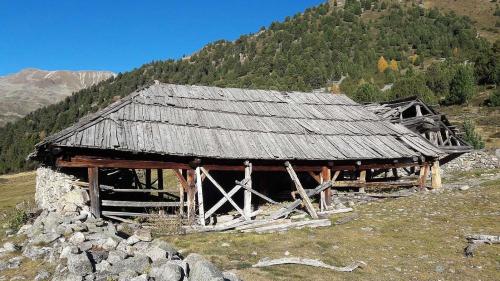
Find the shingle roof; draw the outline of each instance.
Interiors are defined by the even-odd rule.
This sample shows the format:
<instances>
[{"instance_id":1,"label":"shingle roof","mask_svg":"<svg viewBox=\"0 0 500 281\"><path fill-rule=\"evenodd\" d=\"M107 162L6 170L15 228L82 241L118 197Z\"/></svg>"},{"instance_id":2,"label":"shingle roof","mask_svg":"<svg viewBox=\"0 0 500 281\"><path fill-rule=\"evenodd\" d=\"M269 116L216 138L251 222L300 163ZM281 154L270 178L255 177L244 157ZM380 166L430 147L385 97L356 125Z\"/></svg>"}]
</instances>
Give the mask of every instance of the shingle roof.
<instances>
[{"instance_id":1,"label":"shingle roof","mask_svg":"<svg viewBox=\"0 0 500 281\"><path fill-rule=\"evenodd\" d=\"M404 158L423 155L436 157L441 151L403 126L393 124L380 118L344 95L336 95L325 93L307 93L208 87L204 86L186 86L167 84L154 84L140 90L96 113L81 120L76 124L49 137L37 145L38 150L47 145L66 147L76 147L138 152L177 156L188 156L225 159L274 159L325 160Z\"/></svg>"}]
</instances>

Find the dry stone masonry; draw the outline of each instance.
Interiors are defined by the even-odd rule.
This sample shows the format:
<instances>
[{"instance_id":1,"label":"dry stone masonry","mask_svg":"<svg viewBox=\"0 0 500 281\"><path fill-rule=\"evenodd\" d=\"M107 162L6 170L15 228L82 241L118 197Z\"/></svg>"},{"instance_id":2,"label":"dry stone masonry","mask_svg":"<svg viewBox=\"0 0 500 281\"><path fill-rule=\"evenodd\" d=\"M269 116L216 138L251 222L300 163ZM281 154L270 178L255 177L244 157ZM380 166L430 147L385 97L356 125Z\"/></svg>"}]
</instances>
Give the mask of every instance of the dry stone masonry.
<instances>
[{"instance_id":1,"label":"dry stone masonry","mask_svg":"<svg viewBox=\"0 0 500 281\"><path fill-rule=\"evenodd\" d=\"M24 235L28 238L20 244L6 243L0 249L0 253L19 253L19 256L0 262L0 271L9 268L18 268L24 260L45 260L55 265L55 272L41 270L34 280L64 281L68 280L125 281L209 281L240 280L235 274L223 272L199 254L190 254L185 258L169 243L152 237L150 230L139 227L127 226L128 231L124 231L125 226L92 217L87 207L88 197L86 191L78 186L75 178L47 168L40 168L37 172L36 202L44 210L32 223L22 226L16 235ZM124 234L132 231L132 235Z\"/></svg>"}]
</instances>

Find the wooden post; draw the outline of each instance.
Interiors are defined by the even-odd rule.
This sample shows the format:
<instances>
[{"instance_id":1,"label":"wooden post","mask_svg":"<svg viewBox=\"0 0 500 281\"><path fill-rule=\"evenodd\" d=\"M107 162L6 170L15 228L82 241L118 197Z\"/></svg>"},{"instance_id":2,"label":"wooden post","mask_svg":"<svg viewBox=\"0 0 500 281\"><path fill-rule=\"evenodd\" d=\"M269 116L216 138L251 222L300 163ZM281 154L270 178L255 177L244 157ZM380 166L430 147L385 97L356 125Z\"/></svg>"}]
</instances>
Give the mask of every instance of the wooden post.
<instances>
[{"instance_id":1,"label":"wooden post","mask_svg":"<svg viewBox=\"0 0 500 281\"><path fill-rule=\"evenodd\" d=\"M362 187L359 188L359 192L361 193L365 193L365 187L363 186L366 182L366 170L361 170L360 172L359 179L360 184L361 182Z\"/></svg>"},{"instance_id":2,"label":"wooden post","mask_svg":"<svg viewBox=\"0 0 500 281\"><path fill-rule=\"evenodd\" d=\"M196 175L196 185L198 197L199 218L201 226L202 225L205 226L205 221L204 204L203 195L202 184L202 180L200 172L200 167L197 167L195 171Z\"/></svg>"},{"instance_id":3,"label":"wooden post","mask_svg":"<svg viewBox=\"0 0 500 281\"><path fill-rule=\"evenodd\" d=\"M302 198L304 202L305 206L312 218L317 219L318 219L318 216L310 200L302 186L298 177L293 169L291 164L287 161L286 163L285 161L285 166L298 192Z\"/></svg>"},{"instance_id":4,"label":"wooden post","mask_svg":"<svg viewBox=\"0 0 500 281\"><path fill-rule=\"evenodd\" d=\"M181 218L184 216L184 200L185 192L184 188L183 183L179 177L179 176L182 177L182 181L184 179L182 175L182 170L179 169L178 171L174 171L177 176L179 180L178 183L179 191L180 205L179 210L179 214Z\"/></svg>"},{"instance_id":5,"label":"wooden post","mask_svg":"<svg viewBox=\"0 0 500 281\"><path fill-rule=\"evenodd\" d=\"M419 178L419 187L422 191L426 186L426 182L428 174L429 167L427 163L424 163L423 166L420 167Z\"/></svg>"},{"instance_id":6,"label":"wooden post","mask_svg":"<svg viewBox=\"0 0 500 281\"><path fill-rule=\"evenodd\" d=\"M145 172L145 179L146 189L151 189L151 169L146 169Z\"/></svg>"},{"instance_id":7,"label":"wooden post","mask_svg":"<svg viewBox=\"0 0 500 281\"><path fill-rule=\"evenodd\" d=\"M158 188L159 190L163 190L164 189L163 182L163 170L161 169L157 169L157 182Z\"/></svg>"},{"instance_id":8,"label":"wooden post","mask_svg":"<svg viewBox=\"0 0 500 281\"><path fill-rule=\"evenodd\" d=\"M99 218L101 217L100 202L100 190L98 178L98 168L94 167L89 167L88 169L89 191L90 202L91 208L90 207L91 213L94 217Z\"/></svg>"},{"instance_id":9,"label":"wooden post","mask_svg":"<svg viewBox=\"0 0 500 281\"><path fill-rule=\"evenodd\" d=\"M437 160L433 162L432 169L431 168L432 178L431 187L434 189L438 189L442 187L441 178L441 176L439 162L438 160Z\"/></svg>"},{"instance_id":10,"label":"wooden post","mask_svg":"<svg viewBox=\"0 0 500 281\"><path fill-rule=\"evenodd\" d=\"M331 187L329 187L322 192L324 197L324 201L326 205L326 207L331 206L332 202L332 198ZM322 169L322 178L323 182L326 181L331 180L331 169L327 168L329 167L324 166Z\"/></svg>"},{"instance_id":11,"label":"wooden post","mask_svg":"<svg viewBox=\"0 0 500 281\"><path fill-rule=\"evenodd\" d=\"M193 222L195 214L195 174L194 170L188 168L187 173L187 182L188 186L187 193L187 214L188 220L191 224Z\"/></svg>"},{"instance_id":12,"label":"wooden post","mask_svg":"<svg viewBox=\"0 0 500 281\"><path fill-rule=\"evenodd\" d=\"M245 188L244 193L244 211L245 215L251 219L252 207L251 198L252 200L252 192ZM245 161L245 179L247 179L246 187L247 186L251 188L252 188L252 182L251 177L252 169L252 165L249 161Z\"/></svg>"}]
</instances>

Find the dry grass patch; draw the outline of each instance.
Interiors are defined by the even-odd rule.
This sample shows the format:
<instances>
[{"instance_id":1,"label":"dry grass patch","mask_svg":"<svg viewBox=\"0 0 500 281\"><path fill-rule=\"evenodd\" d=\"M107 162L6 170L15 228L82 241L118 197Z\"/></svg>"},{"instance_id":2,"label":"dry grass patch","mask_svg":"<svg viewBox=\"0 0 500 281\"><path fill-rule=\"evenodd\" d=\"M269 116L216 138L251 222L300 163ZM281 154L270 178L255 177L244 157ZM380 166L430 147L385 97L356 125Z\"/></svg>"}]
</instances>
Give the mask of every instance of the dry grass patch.
<instances>
[{"instance_id":1,"label":"dry grass patch","mask_svg":"<svg viewBox=\"0 0 500 281\"><path fill-rule=\"evenodd\" d=\"M284 233L264 234L208 233L164 238L187 252L196 252L206 255L217 265L227 270L236 270L244 279L253 280L440 280L498 280L500 267L499 245L481 247L474 258L465 258L462 251L466 245L465 235L473 233L483 233L496 234L500 233L500 180L483 183L482 187L461 191L427 192L404 198L383 200L357 207L358 219L349 223L326 228L294 230ZM353 261L362 260L368 264L367 268L350 273L339 273L328 270L296 265L280 266L258 269L250 267L263 257L277 258L285 256L286 251L291 256L319 259L326 263L341 266L346 265ZM332 217L333 221L353 214Z\"/></svg>"}]
</instances>

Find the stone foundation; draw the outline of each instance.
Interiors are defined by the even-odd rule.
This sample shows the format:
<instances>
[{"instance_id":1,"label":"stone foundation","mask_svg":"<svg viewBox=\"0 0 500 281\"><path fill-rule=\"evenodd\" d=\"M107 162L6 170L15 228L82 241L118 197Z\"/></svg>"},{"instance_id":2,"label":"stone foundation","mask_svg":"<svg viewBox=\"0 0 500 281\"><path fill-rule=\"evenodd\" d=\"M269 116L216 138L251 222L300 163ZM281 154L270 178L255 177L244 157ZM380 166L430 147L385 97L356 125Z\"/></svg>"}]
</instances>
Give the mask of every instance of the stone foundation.
<instances>
[{"instance_id":1,"label":"stone foundation","mask_svg":"<svg viewBox=\"0 0 500 281\"><path fill-rule=\"evenodd\" d=\"M89 197L87 191L80 186L76 184L77 179L74 177L46 167L41 167L37 169L36 184L35 200L39 208L50 211L54 211L63 213L70 212L88 211Z\"/></svg>"}]
</instances>

